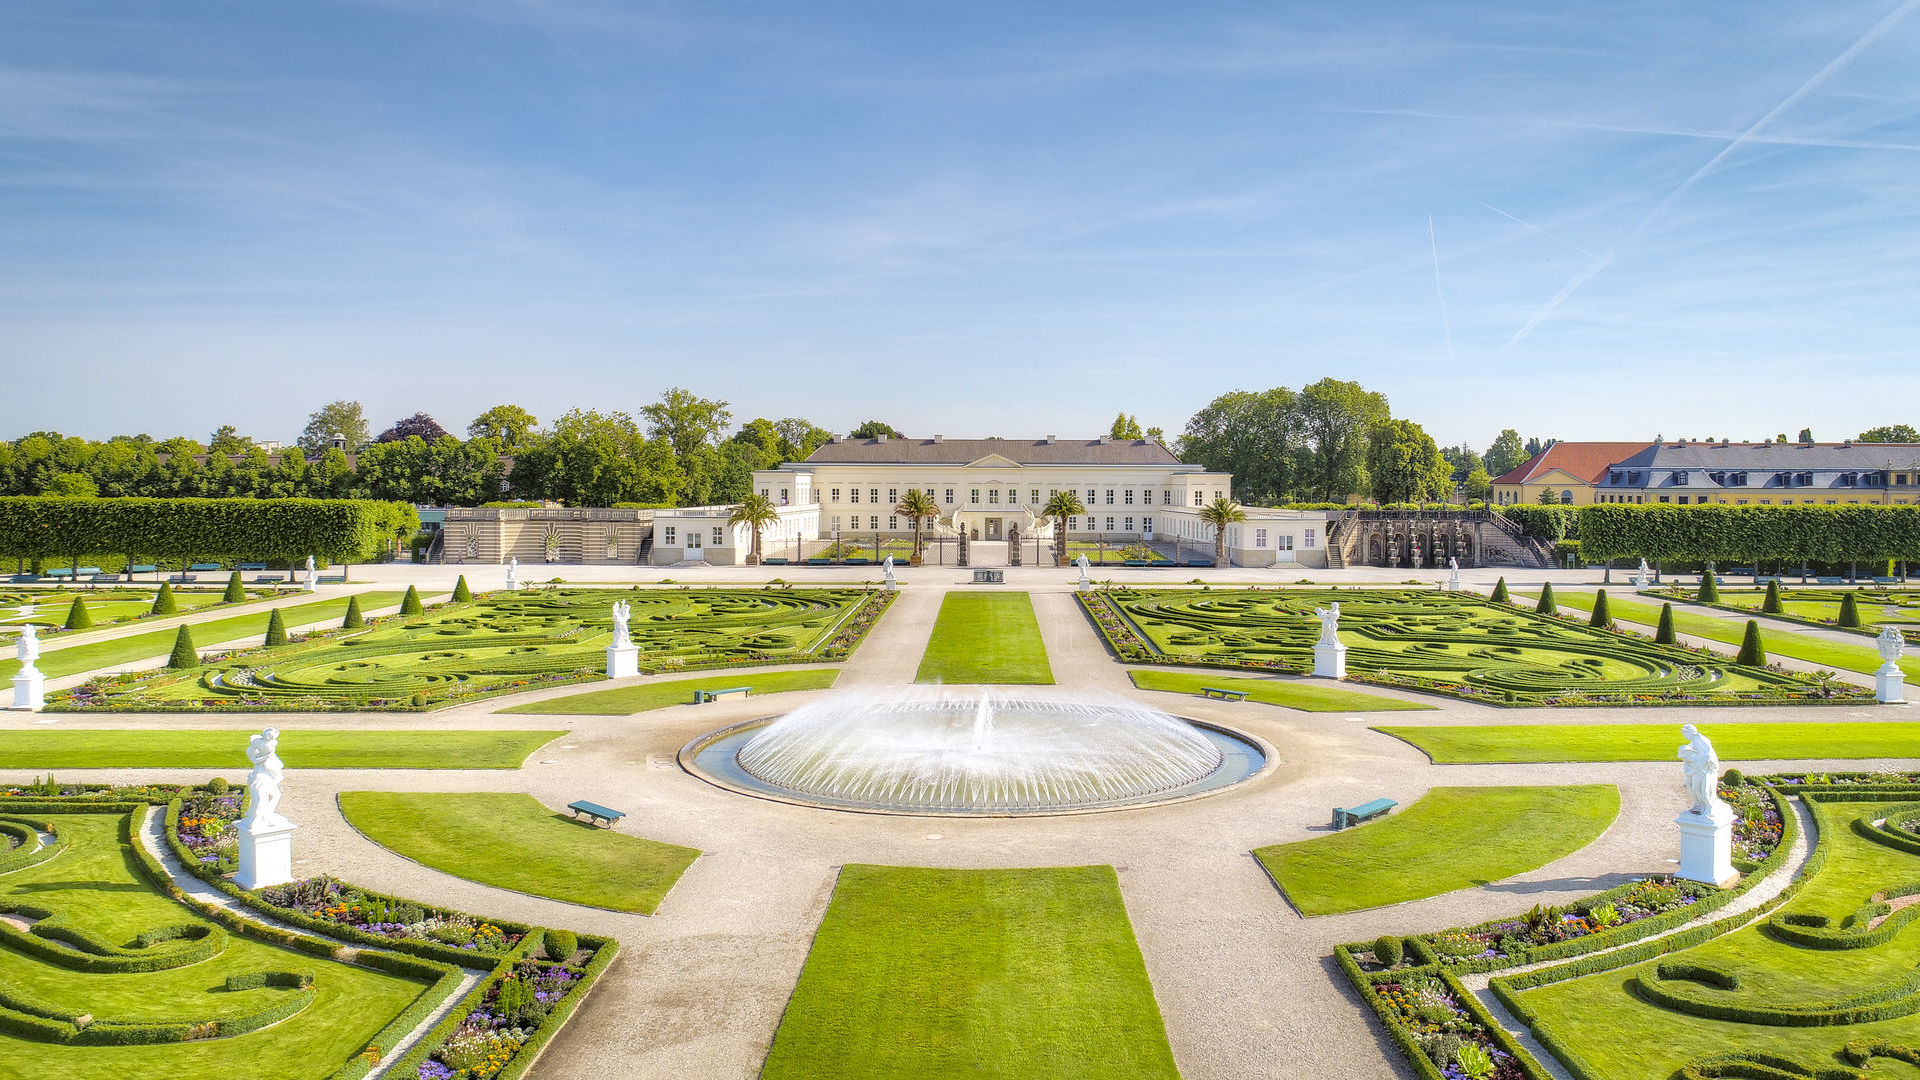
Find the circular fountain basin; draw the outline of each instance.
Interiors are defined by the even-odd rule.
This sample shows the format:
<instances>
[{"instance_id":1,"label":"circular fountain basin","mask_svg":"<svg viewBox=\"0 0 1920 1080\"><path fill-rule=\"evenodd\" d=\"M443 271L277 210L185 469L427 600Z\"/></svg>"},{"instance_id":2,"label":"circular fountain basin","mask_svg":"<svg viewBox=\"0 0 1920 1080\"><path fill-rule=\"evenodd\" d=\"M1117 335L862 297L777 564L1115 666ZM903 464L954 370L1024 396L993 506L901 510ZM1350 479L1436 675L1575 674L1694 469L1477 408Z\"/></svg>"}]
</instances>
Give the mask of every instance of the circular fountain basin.
<instances>
[{"instance_id":1,"label":"circular fountain basin","mask_svg":"<svg viewBox=\"0 0 1920 1080\"><path fill-rule=\"evenodd\" d=\"M835 695L780 717L754 720L704 735L681 750L682 765L718 786L762 797L823 807L878 813L979 816L1064 814L1134 807L1190 798L1234 785L1260 772L1273 756L1254 738L1178 717L1126 700L918 691L893 696Z\"/></svg>"}]
</instances>

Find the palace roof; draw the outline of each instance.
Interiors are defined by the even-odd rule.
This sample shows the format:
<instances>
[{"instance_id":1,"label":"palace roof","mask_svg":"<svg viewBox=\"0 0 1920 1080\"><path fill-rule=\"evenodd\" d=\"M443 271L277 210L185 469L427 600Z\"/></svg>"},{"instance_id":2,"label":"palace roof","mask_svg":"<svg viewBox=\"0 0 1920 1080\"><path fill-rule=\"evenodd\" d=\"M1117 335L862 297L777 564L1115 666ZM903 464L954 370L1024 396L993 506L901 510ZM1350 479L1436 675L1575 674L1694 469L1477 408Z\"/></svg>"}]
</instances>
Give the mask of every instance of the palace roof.
<instances>
[{"instance_id":1,"label":"palace roof","mask_svg":"<svg viewBox=\"0 0 1920 1080\"><path fill-rule=\"evenodd\" d=\"M1176 466L1183 463L1163 445L1150 440L1074 439L948 439L937 437L926 439L838 439L819 446L804 464L838 464L963 465L996 455L1022 465L1141 465Z\"/></svg>"}]
</instances>

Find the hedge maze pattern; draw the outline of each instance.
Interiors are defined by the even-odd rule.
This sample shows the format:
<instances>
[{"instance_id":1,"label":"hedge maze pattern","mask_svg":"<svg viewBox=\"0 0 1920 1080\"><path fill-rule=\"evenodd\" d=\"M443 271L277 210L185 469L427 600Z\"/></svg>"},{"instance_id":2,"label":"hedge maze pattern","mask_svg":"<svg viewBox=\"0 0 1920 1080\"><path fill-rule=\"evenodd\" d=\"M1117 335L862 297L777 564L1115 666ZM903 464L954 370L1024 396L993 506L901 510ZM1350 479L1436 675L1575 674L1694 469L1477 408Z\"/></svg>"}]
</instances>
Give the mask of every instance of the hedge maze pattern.
<instances>
[{"instance_id":1,"label":"hedge maze pattern","mask_svg":"<svg viewBox=\"0 0 1920 1080\"><path fill-rule=\"evenodd\" d=\"M1658 645L1640 635L1601 629L1464 594L1406 590L1173 591L1118 590L1083 596L1089 611L1124 661L1256 668L1308 674L1319 625L1313 609L1338 601L1349 672L1356 679L1511 705L1730 703L1814 699L1823 693L1812 681L1785 672L1734 664L1730 658L1686 647ZM1851 687L1828 691L1850 696Z\"/></svg>"},{"instance_id":2,"label":"hedge maze pattern","mask_svg":"<svg viewBox=\"0 0 1920 1080\"><path fill-rule=\"evenodd\" d=\"M108 681L60 699L57 707L83 709L255 709L424 708L532 686L601 677L611 636L611 604L620 599L631 605L630 636L640 651L640 670L649 673L754 664L843 659L886 605L891 594L850 589L776 590L623 590L553 589L496 593L415 616L384 619L362 632L333 632L281 647L230 655L193 671Z\"/></svg>"}]
</instances>

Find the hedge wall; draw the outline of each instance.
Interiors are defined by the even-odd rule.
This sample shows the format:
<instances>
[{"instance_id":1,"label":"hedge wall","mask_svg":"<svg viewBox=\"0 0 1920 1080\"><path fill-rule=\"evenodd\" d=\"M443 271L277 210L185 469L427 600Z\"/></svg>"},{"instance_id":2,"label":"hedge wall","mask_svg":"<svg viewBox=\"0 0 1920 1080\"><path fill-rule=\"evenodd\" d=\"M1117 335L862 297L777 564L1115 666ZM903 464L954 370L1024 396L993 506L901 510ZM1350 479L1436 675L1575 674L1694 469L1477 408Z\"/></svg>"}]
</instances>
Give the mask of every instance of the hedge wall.
<instances>
[{"instance_id":1,"label":"hedge wall","mask_svg":"<svg viewBox=\"0 0 1920 1080\"><path fill-rule=\"evenodd\" d=\"M97 552L165 559L233 559L272 560L301 559L308 555L337 562L365 561L396 533L418 531L418 515L408 504L357 500L158 499L138 498L83 499L17 496L0 498L0 555L12 558L73 560Z\"/></svg>"},{"instance_id":2,"label":"hedge wall","mask_svg":"<svg viewBox=\"0 0 1920 1080\"><path fill-rule=\"evenodd\" d=\"M1590 560L1637 557L1650 559L1729 563L1768 560L1827 563L1884 560L1920 561L1920 505L1880 506L1740 506L1606 505L1580 507L1578 529L1583 556Z\"/></svg>"}]
</instances>

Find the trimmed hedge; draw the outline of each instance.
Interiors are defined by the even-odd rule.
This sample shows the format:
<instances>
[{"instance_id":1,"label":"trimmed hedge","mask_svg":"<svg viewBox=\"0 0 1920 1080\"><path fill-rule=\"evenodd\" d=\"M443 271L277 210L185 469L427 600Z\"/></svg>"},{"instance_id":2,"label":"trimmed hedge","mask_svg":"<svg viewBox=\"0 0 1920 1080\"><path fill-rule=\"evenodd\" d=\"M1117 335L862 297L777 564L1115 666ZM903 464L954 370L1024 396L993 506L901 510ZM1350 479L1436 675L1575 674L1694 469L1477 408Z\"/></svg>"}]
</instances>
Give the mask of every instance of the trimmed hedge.
<instances>
[{"instance_id":1,"label":"trimmed hedge","mask_svg":"<svg viewBox=\"0 0 1920 1080\"><path fill-rule=\"evenodd\" d=\"M7 923L0 923L0 940L15 950L69 970L91 973L139 973L175 969L208 960L225 950L229 936L220 928L194 924L160 928L143 933L138 940L148 944L178 940L187 944L169 949L118 946L84 929L57 918L52 910L0 899L0 911L36 921L30 931L23 931Z\"/></svg>"},{"instance_id":2,"label":"trimmed hedge","mask_svg":"<svg viewBox=\"0 0 1920 1080\"><path fill-rule=\"evenodd\" d=\"M11 836L20 841L19 846L0 853L0 874L21 869L43 862L57 854L65 843L53 830L54 840L42 847L36 847L39 828L37 824L25 819L0 819L0 834Z\"/></svg>"},{"instance_id":3,"label":"trimmed hedge","mask_svg":"<svg viewBox=\"0 0 1920 1080\"><path fill-rule=\"evenodd\" d=\"M1775 560L1791 563L1901 560L1920 561L1920 505L1788 506L1701 506L1600 504L1579 508L1578 534L1589 558L1606 559L1638 556L1654 560L1730 563Z\"/></svg>"},{"instance_id":4,"label":"trimmed hedge","mask_svg":"<svg viewBox=\"0 0 1920 1080\"><path fill-rule=\"evenodd\" d=\"M90 553L136 554L154 559L203 560L283 560L313 555L337 562L362 561L375 555L393 535L418 531L418 514L406 503L359 500L280 499L178 499L122 498L78 499L32 496L0 497L0 554L14 558L71 560Z\"/></svg>"}]
</instances>

